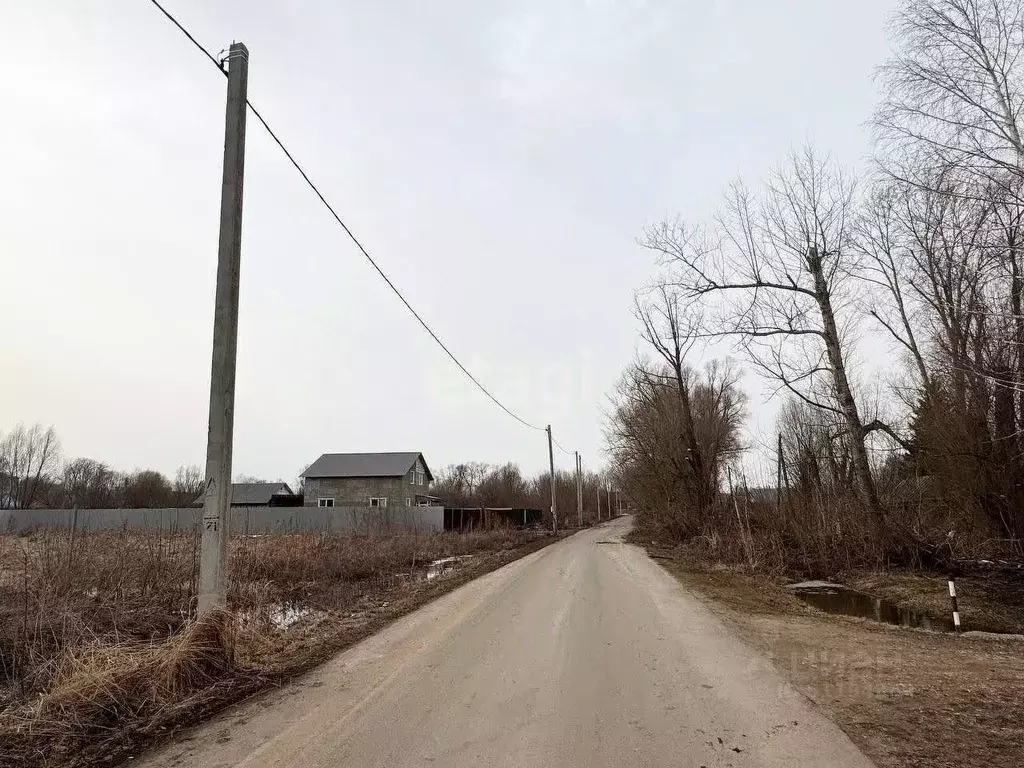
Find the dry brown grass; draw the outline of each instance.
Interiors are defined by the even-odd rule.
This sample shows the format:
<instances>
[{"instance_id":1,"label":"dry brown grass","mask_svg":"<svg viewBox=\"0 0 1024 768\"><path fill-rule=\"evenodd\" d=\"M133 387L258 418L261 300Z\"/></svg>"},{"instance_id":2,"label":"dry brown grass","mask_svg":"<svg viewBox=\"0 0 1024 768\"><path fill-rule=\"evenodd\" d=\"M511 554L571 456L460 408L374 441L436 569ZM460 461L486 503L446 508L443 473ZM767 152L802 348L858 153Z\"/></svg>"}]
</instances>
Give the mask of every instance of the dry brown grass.
<instances>
[{"instance_id":1,"label":"dry brown grass","mask_svg":"<svg viewBox=\"0 0 1024 768\"><path fill-rule=\"evenodd\" d=\"M401 534L374 538L321 534L237 538L231 543L229 608L193 622L198 540L191 534L96 533L74 538L52 530L26 537L0 537L0 765L103 765L284 677L306 670L403 613L461 583L549 542L547 535L527 531L499 530L466 534ZM432 560L461 555L473 555L453 577L426 582L423 571ZM285 630L272 621L282 605L302 607L310 613Z\"/></svg>"},{"instance_id":2,"label":"dry brown grass","mask_svg":"<svg viewBox=\"0 0 1024 768\"><path fill-rule=\"evenodd\" d=\"M878 567L887 561L887 545L870 524L862 508L852 497L823 496L813 501L793 496L785 500L780 509L775 503L751 498L744 488L736 488L735 497L724 496L702 516L699 527L701 534L681 541L664 522L673 517L671 509L662 514L637 513L634 540L640 543L685 547L689 559L713 563L725 563L774 576L787 574L810 578L826 578L836 573L853 569Z\"/></svg>"},{"instance_id":3,"label":"dry brown grass","mask_svg":"<svg viewBox=\"0 0 1024 768\"><path fill-rule=\"evenodd\" d=\"M880 532L865 509L853 496L824 493L811 497L793 493L778 500L737 488L734 496L722 496L712 508L702 515L698 535L681 540L666 523L674 515L672 508L658 512L637 512L634 542L681 549L690 562L723 563L775 577L785 576L800 579L834 579L843 574L881 571L930 572L945 573L956 571L981 578L985 569L977 564L989 561L1000 567L1017 563L1024 569L1019 540L991 538L983 525L954 530L935 523L936 511L927 509L914 511L890 498L885 532Z\"/></svg>"},{"instance_id":4,"label":"dry brown grass","mask_svg":"<svg viewBox=\"0 0 1024 768\"><path fill-rule=\"evenodd\" d=\"M48 690L40 694L35 703L33 723L59 723L58 732L70 725L75 730L116 726L119 719L141 715L137 708L172 703L197 689L202 688L223 677L234 668L234 616L226 610L216 610L189 625L182 633L163 643L106 645L94 643L64 654Z\"/></svg>"}]
</instances>

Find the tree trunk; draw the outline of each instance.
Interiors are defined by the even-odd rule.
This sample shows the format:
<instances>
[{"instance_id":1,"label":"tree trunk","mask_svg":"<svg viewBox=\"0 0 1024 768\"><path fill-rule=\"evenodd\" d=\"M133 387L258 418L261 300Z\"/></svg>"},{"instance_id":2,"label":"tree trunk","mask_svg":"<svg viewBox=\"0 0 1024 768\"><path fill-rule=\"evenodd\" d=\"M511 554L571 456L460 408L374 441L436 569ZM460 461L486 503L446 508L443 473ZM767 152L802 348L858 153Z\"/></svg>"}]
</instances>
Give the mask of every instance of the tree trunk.
<instances>
[{"instance_id":1,"label":"tree trunk","mask_svg":"<svg viewBox=\"0 0 1024 768\"><path fill-rule=\"evenodd\" d=\"M708 509L713 501L713 495L709 488L709 484L700 447L697 441L693 415L692 405L689 394L689 389L684 378L681 359L673 362L682 414L684 437L690 467L695 481L698 504L702 510Z\"/></svg>"},{"instance_id":2,"label":"tree trunk","mask_svg":"<svg viewBox=\"0 0 1024 768\"><path fill-rule=\"evenodd\" d=\"M821 257L813 246L808 253L807 263L814 281L815 296L822 319L823 333L830 370L832 374L836 397L849 433L853 465L853 472L865 503L883 532L886 530L886 521L871 472L865 442L864 428L848 379L829 288L823 272Z\"/></svg>"},{"instance_id":3,"label":"tree trunk","mask_svg":"<svg viewBox=\"0 0 1024 768\"><path fill-rule=\"evenodd\" d=\"M1021 488L1022 472L1021 456L1024 456L1024 277L1021 273L1017 237L1019 230L1014 229L1010 238L1009 260L1011 267L1011 307L1014 323L1015 380L1017 393L1016 403L1010 403L1011 412L1015 410L1014 419L1014 432L1016 436L1013 440L1016 450L1011 452L1010 469L1014 500L1011 526L1015 536L1024 526L1024 515L1021 511L1022 492Z\"/></svg>"},{"instance_id":4,"label":"tree trunk","mask_svg":"<svg viewBox=\"0 0 1024 768\"><path fill-rule=\"evenodd\" d=\"M1009 258L1011 269L1011 309L1014 319L1016 366L1016 378L1019 404L1017 409L1018 429L1024 432L1024 302L1021 297L1024 292L1024 278L1021 274L1020 265L1018 261L1018 249L1013 242L1009 252ZM1024 452L1024 443L1017 449Z\"/></svg>"}]
</instances>

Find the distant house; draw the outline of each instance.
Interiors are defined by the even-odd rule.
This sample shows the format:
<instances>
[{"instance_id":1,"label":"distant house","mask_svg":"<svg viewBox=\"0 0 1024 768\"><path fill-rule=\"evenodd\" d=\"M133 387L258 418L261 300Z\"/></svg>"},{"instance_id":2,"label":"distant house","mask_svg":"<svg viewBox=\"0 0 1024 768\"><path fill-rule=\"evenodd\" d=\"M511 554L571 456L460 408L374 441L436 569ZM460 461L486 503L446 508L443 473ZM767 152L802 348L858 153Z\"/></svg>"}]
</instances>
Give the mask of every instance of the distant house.
<instances>
[{"instance_id":1,"label":"distant house","mask_svg":"<svg viewBox=\"0 0 1024 768\"><path fill-rule=\"evenodd\" d=\"M351 506L388 507L401 506L430 506L439 500L429 494L429 485L434 479L421 453L335 453L321 455L304 473L304 506L334 507Z\"/></svg>"},{"instance_id":2,"label":"distant house","mask_svg":"<svg viewBox=\"0 0 1024 768\"><path fill-rule=\"evenodd\" d=\"M295 494L288 485L282 482L275 482L271 483L232 483L231 507L278 507L299 506L301 497ZM200 494L193 504L203 505L204 494Z\"/></svg>"}]
</instances>

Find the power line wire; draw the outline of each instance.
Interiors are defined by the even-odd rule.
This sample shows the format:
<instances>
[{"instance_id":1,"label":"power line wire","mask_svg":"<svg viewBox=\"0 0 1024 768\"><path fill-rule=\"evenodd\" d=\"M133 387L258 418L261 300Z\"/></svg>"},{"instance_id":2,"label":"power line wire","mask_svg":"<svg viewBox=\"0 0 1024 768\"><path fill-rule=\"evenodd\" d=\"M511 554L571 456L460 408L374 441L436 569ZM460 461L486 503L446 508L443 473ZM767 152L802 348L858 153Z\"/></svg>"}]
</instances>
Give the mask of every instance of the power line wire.
<instances>
[{"instance_id":1,"label":"power line wire","mask_svg":"<svg viewBox=\"0 0 1024 768\"><path fill-rule=\"evenodd\" d=\"M566 449L556 440L552 434L552 441L554 445L567 455L574 455L573 452Z\"/></svg>"},{"instance_id":2,"label":"power line wire","mask_svg":"<svg viewBox=\"0 0 1024 768\"><path fill-rule=\"evenodd\" d=\"M193 36L179 21L156 0L151 0L152 4L185 35L189 41L213 63L222 74L227 74L222 67L221 63L201 44Z\"/></svg>"},{"instance_id":3,"label":"power line wire","mask_svg":"<svg viewBox=\"0 0 1024 768\"><path fill-rule=\"evenodd\" d=\"M368 261L412 315L463 373L492 401L502 410L525 427L538 431L544 431L544 428L529 423L507 407L492 394L462 363L451 351L413 307L352 232L253 104L247 99L246 104L264 128L340 226ZM149 1L158 8L217 68L223 75L227 74L218 60L168 11L156 0Z\"/></svg>"},{"instance_id":4,"label":"power line wire","mask_svg":"<svg viewBox=\"0 0 1024 768\"><path fill-rule=\"evenodd\" d=\"M543 431L543 429L526 421L503 404L464 366L413 307L364 247L319 190L255 107L247 99L247 104L268 133L349 237L406 308L455 364L484 394L506 413L524 426L537 431Z\"/></svg>"}]
</instances>

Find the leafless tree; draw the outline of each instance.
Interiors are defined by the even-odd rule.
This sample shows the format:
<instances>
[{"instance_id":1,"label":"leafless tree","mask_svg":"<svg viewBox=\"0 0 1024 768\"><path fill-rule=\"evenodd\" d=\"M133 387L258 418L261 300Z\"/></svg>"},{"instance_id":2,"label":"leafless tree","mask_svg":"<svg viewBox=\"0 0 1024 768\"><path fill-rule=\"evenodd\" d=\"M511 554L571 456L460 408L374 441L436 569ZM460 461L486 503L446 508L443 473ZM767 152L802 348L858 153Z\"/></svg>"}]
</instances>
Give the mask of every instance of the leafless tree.
<instances>
[{"instance_id":1,"label":"leafless tree","mask_svg":"<svg viewBox=\"0 0 1024 768\"><path fill-rule=\"evenodd\" d=\"M116 473L103 463L87 458L78 458L66 463L61 476L59 500L58 505L67 508L109 508L116 505L114 494L118 479Z\"/></svg>"},{"instance_id":2,"label":"leafless tree","mask_svg":"<svg viewBox=\"0 0 1024 768\"><path fill-rule=\"evenodd\" d=\"M513 463L508 463L492 468L480 479L475 489L475 494L480 506L493 508L504 507L512 508L524 506L529 492L527 483L524 479L518 466Z\"/></svg>"},{"instance_id":3,"label":"leafless tree","mask_svg":"<svg viewBox=\"0 0 1024 768\"><path fill-rule=\"evenodd\" d=\"M1004 428L996 430L1008 439L1011 434L1024 435L1024 252L1024 194L1024 178L1016 178L990 187L992 223L996 231L996 253L994 261L1000 273L995 283L1005 286L995 304L1004 307L1002 315L1009 332L1002 347L1008 358L1007 363L1012 372L1000 382L1003 396L1010 398L1009 414L1011 418ZM1024 453L1024 439L1018 439L1018 453ZM1012 417L1016 410L1016 420Z\"/></svg>"},{"instance_id":4,"label":"leafless tree","mask_svg":"<svg viewBox=\"0 0 1024 768\"><path fill-rule=\"evenodd\" d=\"M0 480L3 484L3 489L0 493L0 505L4 508L30 508L40 496L44 486L52 480L60 461L60 444L53 426L45 429L38 423L29 428L20 424L9 433L0 437Z\"/></svg>"},{"instance_id":5,"label":"leafless tree","mask_svg":"<svg viewBox=\"0 0 1024 768\"><path fill-rule=\"evenodd\" d=\"M855 245L865 256L863 278L881 289L872 298L868 312L908 354L912 360L920 380L920 387L928 387L929 373L912 321L914 304L907 298L908 285L913 279L907 268L908 237L897 212L900 195L915 194L916 190L907 186L891 183L874 190L857 217Z\"/></svg>"},{"instance_id":6,"label":"leafless tree","mask_svg":"<svg viewBox=\"0 0 1024 768\"><path fill-rule=\"evenodd\" d=\"M788 463L787 474L794 479L795 491L817 499L827 493L840 494L854 482L852 453L849 448L848 434L843 421L837 414L817 409L798 399L789 399L779 412L778 425Z\"/></svg>"},{"instance_id":7,"label":"leafless tree","mask_svg":"<svg viewBox=\"0 0 1024 768\"><path fill-rule=\"evenodd\" d=\"M186 507L194 504L204 489L204 476L197 464L182 465L177 470L173 486L175 505L179 507Z\"/></svg>"},{"instance_id":8,"label":"leafless tree","mask_svg":"<svg viewBox=\"0 0 1024 768\"><path fill-rule=\"evenodd\" d=\"M564 525L574 525L576 520L576 475L574 470L564 470L556 467L555 474L555 482L560 528ZM545 471L533 477L527 484L529 491L529 507L542 510L542 516L546 524L550 522L550 472ZM585 499L589 497L585 490Z\"/></svg>"},{"instance_id":9,"label":"leafless tree","mask_svg":"<svg viewBox=\"0 0 1024 768\"><path fill-rule=\"evenodd\" d=\"M665 512L667 527L672 535L682 538L699 532L698 521L692 521L687 510L675 510L679 506L678 489L687 475L686 444L679 439L680 412L677 395L669 384L670 378L650 375L651 362L642 360L626 369L617 388L605 436L619 482L640 504L643 509Z\"/></svg>"},{"instance_id":10,"label":"leafless tree","mask_svg":"<svg viewBox=\"0 0 1024 768\"><path fill-rule=\"evenodd\" d=\"M929 476L951 509L960 508L970 520L969 510L980 510L1008 534L1018 505L1021 456L1018 410L1021 355L1017 340L1024 338L1024 320L1015 309L1020 300L1020 197L1012 190L1014 179L983 183L962 168L926 164L898 179L890 179L875 195L859 230L859 244L868 256L866 276L884 289L877 296L880 307L873 315L908 349L915 350L921 385L911 407L913 461L909 465L918 477ZM948 515L934 529L954 524Z\"/></svg>"},{"instance_id":11,"label":"leafless tree","mask_svg":"<svg viewBox=\"0 0 1024 768\"><path fill-rule=\"evenodd\" d=\"M155 470L140 470L122 476L120 491L120 506L131 509L136 508L153 508L168 507L172 505L175 497L171 483L163 474Z\"/></svg>"},{"instance_id":12,"label":"leafless tree","mask_svg":"<svg viewBox=\"0 0 1024 768\"><path fill-rule=\"evenodd\" d=\"M1024 4L1021 0L904 0L894 22L897 54L879 71L885 94L874 119L879 139L879 165L898 186L896 216L906 236L897 263L908 276L903 293L913 311L915 338L929 371L929 379L913 411L914 471L933 480L956 510L980 509L1007 534L1024 529L1024 482L1024 267L1020 255L1024 206L1024 144L1019 126L1024 100Z\"/></svg>"},{"instance_id":13,"label":"leafless tree","mask_svg":"<svg viewBox=\"0 0 1024 768\"><path fill-rule=\"evenodd\" d=\"M651 361L642 359L627 368L619 384L606 430L606 439L619 484L638 505L639 525L656 527L673 538L686 539L714 527L714 509L693 504L688 446L680 437L682 417L676 383L670 367L657 368ZM687 367L683 371L684 383L690 393L697 445L716 490L721 484L725 467L736 459L741 449L740 432L746 417L746 398L739 386L739 370L729 362L711 361L700 374Z\"/></svg>"},{"instance_id":14,"label":"leafless tree","mask_svg":"<svg viewBox=\"0 0 1024 768\"><path fill-rule=\"evenodd\" d=\"M730 337L739 341L754 366L804 402L842 417L848 432L856 482L866 506L883 529L886 522L871 470L864 438L874 429L892 430L880 422L863 423L848 374L848 350L839 313L848 306L856 287L849 278L859 272L861 256L852 245L855 185L832 163L807 148L792 155L788 164L774 171L762 197L755 196L741 184L734 185L716 230L688 229L674 221L647 229L643 243L663 256L672 280L684 298L707 309L706 333L713 337Z\"/></svg>"},{"instance_id":15,"label":"leafless tree","mask_svg":"<svg viewBox=\"0 0 1024 768\"><path fill-rule=\"evenodd\" d=\"M957 166L988 177L998 168L1020 176L1024 149L1018 122L1024 105L1024 93L1021 88L1024 71L1024 4L1019 0L904 0L893 26L898 53L879 70L886 95L874 118L888 155L911 152L924 144L942 167Z\"/></svg>"},{"instance_id":16,"label":"leafless tree","mask_svg":"<svg viewBox=\"0 0 1024 768\"><path fill-rule=\"evenodd\" d=\"M634 315L640 322L642 336L669 370L675 387L679 411L680 440L685 449L684 460L680 465L680 480L689 484L691 501L700 509L707 509L714 501L717 493L716 476L712 468L708 467L697 437L691 391L691 377L686 358L699 338L701 317L697 313L699 305L691 304L683 308L678 291L664 280L637 294L634 300Z\"/></svg>"},{"instance_id":17,"label":"leafless tree","mask_svg":"<svg viewBox=\"0 0 1024 768\"><path fill-rule=\"evenodd\" d=\"M926 333L934 340L936 352L932 360L949 375L958 402L967 407L970 384L981 385L976 353L983 346L986 316L986 287L994 253L991 247L991 206L974 195L962 194L966 182L954 169L942 169L936 172L924 172L917 177L919 183L904 186L899 208L899 216L909 241L904 253L911 276L908 283L914 299L923 310L920 316Z\"/></svg>"},{"instance_id":18,"label":"leafless tree","mask_svg":"<svg viewBox=\"0 0 1024 768\"><path fill-rule=\"evenodd\" d=\"M302 468L294 481L294 485L292 487L295 493L299 495L303 495L305 491L305 487L306 481L305 474L311 465L312 464L305 464Z\"/></svg>"},{"instance_id":19,"label":"leafless tree","mask_svg":"<svg viewBox=\"0 0 1024 768\"><path fill-rule=\"evenodd\" d=\"M709 474L712 486L717 489L726 466L737 461L745 446L740 437L742 428L748 418L747 399L741 385L742 370L732 359L710 359L701 372L690 371L695 417L694 421L697 442Z\"/></svg>"},{"instance_id":20,"label":"leafless tree","mask_svg":"<svg viewBox=\"0 0 1024 768\"><path fill-rule=\"evenodd\" d=\"M490 469L487 464L480 462L465 462L448 466L439 471L432 486L432 492L443 499L445 503L454 506L469 507L482 506L478 497L478 489L481 482Z\"/></svg>"}]
</instances>

